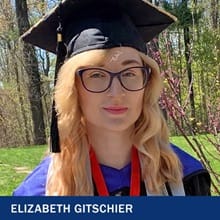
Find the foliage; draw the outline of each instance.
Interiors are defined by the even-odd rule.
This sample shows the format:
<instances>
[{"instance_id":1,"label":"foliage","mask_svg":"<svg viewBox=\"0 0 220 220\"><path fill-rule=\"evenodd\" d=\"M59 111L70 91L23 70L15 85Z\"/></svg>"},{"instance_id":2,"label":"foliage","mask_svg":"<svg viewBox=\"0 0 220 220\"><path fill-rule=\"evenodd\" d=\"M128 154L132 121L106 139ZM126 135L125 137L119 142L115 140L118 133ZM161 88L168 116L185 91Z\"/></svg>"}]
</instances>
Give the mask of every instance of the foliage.
<instances>
[{"instance_id":1,"label":"foliage","mask_svg":"<svg viewBox=\"0 0 220 220\"><path fill-rule=\"evenodd\" d=\"M189 8L187 2L189 2L185 0L185 1L178 2L171 5L171 4L166 1L163 2L163 8L165 9L177 17L178 21L177 20L177 25L182 28L191 26L194 23L198 23L198 22L202 15L203 11L202 9L196 10Z\"/></svg>"},{"instance_id":2,"label":"foliage","mask_svg":"<svg viewBox=\"0 0 220 220\"><path fill-rule=\"evenodd\" d=\"M219 193L219 187L220 171L213 168L212 162L215 161L214 167L219 166L220 144L220 92L219 88L220 84L220 50L219 1L210 1L175 0L171 1L162 1L165 8L178 17L178 21L157 38L149 43L149 52L159 64L161 69L161 73L164 78L164 90L161 97L160 104L166 116L170 129L172 135L183 135L188 146L190 146L191 152L201 160L213 176L213 190ZM20 46L14 6L7 0L0 1L0 141L0 147L9 146L30 145L33 141L33 129L30 104L29 105L27 90L28 81L27 77L24 73L23 59ZM54 57L43 51L37 49L38 66L41 79L42 98L44 114L44 119L46 126L46 133L48 134L50 122L51 100L54 64ZM44 0L40 1L32 0L28 0L29 15L29 19L32 25L53 6L59 0ZM190 93L192 86L194 90L193 99L195 105L195 116L191 118ZM192 72L192 81L189 82L187 68L189 64ZM186 44L184 36L186 28L187 29L190 42ZM186 60L185 55L187 51L190 60ZM197 134L205 134L201 140ZM191 138L187 138L190 134Z\"/></svg>"},{"instance_id":3,"label":"foliage","mask_svg":"<svg viewBox=\"0 0 220 220\"><path fill-rule=\"evenodd\" d=\"M211 163L213 161L220 165L219 157L220 153L220 124L219 120L220 116L219 82L220 76L219 47L219 29L213 29L212 26L208 26L210 18L201 13L195 14L194 8L190 9L187 1L183 1L178 5L171 6L168 2L166 6L171 11L175 12L179 20L176 27L173 26L170 31L166 31L160 36L159 43L159 48L155 49L156 44L158 47L158 42L154 43L154 50L151 50L151 54L158 62L161 68L162 75L164 76L165 87L161 97L161 107L166 111L168 122L170 126L172 134L180 134L184 136L185 140L192 150L194 154L198 157L207 168L212 175L212 187L215 192L220 193L219 182L220 174L219 170L215 172ZM192 111L190 103L191 87L193 86L194 92L193 97L195 105L195 116L191 117L190 111ZM186 38L184 36L186 27L190 30L189 35L191 41L185 42ZM205 135L202 139L197 136L198 133L204 133L213 134L212 139L209 135ZM189 64L192 72L192 82L188 78L188 66ZM189 60L185 59L184 53L189 53ZM207 151L207 143L211 146ZM203 16L203 20L199 20L200 16ZM188 50L186 50L186 43L187 43ZM193 138L188 138L189 134ZM205 153L208 152L209 156Z\"/></svg>"},{"instance_id":4,"label":"foliage","mask_svg":"<svg viewBox=\"0 0 220 220\"><path fill-rule=\"evenodd\" d=\"M28 95L29 80L25 71L24 60L22 48L19 40L18 27L16 19L14 6L7 0L3 0L0 4L0 59L0 137L0 146L11 146L28 145L32 143L34 139L33 134L32 108L30 106L30 100L29 102L30 95ZM51 100L50 76L47 75L50 70L50 62L43 62L47 59L41 59L41 57L48 57L39 55L39 69L41 73L41 98L43 103L44 119L47 127L45 132L48 134ZM30 14L31 18L38 20L46 9L47 1L34 1L30 0L29 3L31 13Z\"/></svg>"}]
</instances>

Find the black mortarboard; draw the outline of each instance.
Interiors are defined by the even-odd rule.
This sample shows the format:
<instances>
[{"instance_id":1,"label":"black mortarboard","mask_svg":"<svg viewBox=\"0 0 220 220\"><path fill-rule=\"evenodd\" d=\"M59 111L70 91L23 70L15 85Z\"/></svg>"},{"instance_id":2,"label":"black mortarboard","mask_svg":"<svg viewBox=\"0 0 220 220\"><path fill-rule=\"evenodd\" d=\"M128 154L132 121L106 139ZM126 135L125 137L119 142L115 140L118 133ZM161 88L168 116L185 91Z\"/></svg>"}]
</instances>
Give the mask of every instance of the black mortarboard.
<instances>
[{"instance_id":1,"label":"black mortarboard","mask_svg":"<svg viewBox=\"0 0 220 220\"><path fill-rule=\"evenodd\" d=\"M47 15L25 33L22 35L22 39L26 42L30 43L43 49L57 54L57 60L55 74L55 82L57 77L57 73L59 68L65 59L82 52L94 49L99 49L110 48L118 46L130 46L142 52L146 53L146 43L170 25L176 18L163 10L153 5L146 0L64 0ZM52 152L60 152L59 141L59 135L58 131L56 113L53 101L53 106L51 128L51 148Z\"/></svg>"}]
</instances>

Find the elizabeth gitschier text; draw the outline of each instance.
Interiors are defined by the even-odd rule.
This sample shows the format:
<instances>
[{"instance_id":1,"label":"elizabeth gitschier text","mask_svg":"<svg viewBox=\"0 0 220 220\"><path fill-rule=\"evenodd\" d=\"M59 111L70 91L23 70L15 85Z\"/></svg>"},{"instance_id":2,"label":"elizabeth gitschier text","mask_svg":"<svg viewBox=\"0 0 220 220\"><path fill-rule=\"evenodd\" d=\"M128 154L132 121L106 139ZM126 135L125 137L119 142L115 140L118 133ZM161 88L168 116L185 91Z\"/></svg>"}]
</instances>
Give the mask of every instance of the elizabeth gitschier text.
<instances>
[{"instance_id":1,"label":"elizabeth gitschier text","mask_svg":"<svg viewBox=\"0 0 220 220\"><path fill-rule=\"evenodd\" d=\"M69 213L73 212L77 214L86 213L114 213L118 214L133 213L133 205L131 204L126 204L122 203L116 204L103 204L105 203L97 204L82 204L78 203L73 205L69 204L11 204L11 213L14 214L23 214L28 213L26 214L45 213Z\"/></svg>"}]
</instances>

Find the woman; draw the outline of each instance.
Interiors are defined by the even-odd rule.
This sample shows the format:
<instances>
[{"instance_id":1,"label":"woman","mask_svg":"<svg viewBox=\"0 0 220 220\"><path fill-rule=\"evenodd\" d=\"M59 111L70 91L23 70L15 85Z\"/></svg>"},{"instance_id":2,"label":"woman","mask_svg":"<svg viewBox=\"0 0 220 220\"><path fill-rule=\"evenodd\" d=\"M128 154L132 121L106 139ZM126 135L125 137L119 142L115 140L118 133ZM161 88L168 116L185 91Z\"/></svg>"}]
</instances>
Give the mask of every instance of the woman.
<instances>
[{"instance_id":1,"label":"woman","mask_svg":"<svg viewBox=\"0 0 220 220\"><path fill-rule=\"evenodd\" d=\"M64 18L66 24L65 41L67 48L67 54L64 63L59 70L54 99L58 123L60 153L53 154L41 163L35 170L14 193L14 195L98 195L102 196L113 195L129 195L133 196L144 195L210 195L210 178L206 170L193 158L169 143L169 134L167 126L158 105L158 101L162 88L162 84L158 64L146 55L145 43L134 25L121 8L117 8L113 3L96 1L100 4L100 10L91 9L91 5L85 9L86 15L79 18L77 23ZM60 16L65 14L61 12L70 11L70 0L66 0L59 8ZM144 2L150 10L155 10L155 7ZM142 5L144 1L134 0L129 2L134 2ZM40 175L41 180L36 181Z\"/></svg>"}]
</instances>

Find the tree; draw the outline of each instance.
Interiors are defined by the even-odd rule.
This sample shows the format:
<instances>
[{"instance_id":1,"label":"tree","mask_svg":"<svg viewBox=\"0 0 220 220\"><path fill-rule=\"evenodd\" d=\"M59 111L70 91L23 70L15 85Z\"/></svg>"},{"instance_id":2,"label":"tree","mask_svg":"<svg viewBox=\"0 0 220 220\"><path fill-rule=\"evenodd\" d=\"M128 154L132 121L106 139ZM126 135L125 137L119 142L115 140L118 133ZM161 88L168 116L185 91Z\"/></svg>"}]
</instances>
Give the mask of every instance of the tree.
<instances>
[{"instance_id":1,"label":"tree","mask_svg":"<svg viewBox=\"0 0 220 220\"><path fill-rule=\"evenodd\" d=\"M212 12L211 10L212 25L214 29L220 28L219 27L219 0L211 0L211 8Z\"/></svg>"},{"instance_id":2,"label":"tree","mask_svg":"<svg viewBox=\"0 0 220 220\"><path fill-rule=\"evenodd\" d=\"M38 69L38 63L34 47L28 44L24 43L24 45L22 49L23 51L24 62L23 62L25 73L27 74L28 82L28 95L30 103L32 116L34 136L34 144L45 144L46 142L45 127L43 114L43 110L41 96L41 90L40 77ZM19 32L20 36L21 35L27 30L31 27L30 26L28 18L27 8L27 4L26 0L17 0L15 1L16 5L16 14Z\"/></svg>"},{"instance_id":3,"label":"tree","mask_svg":"<svg viewBox=\"0 0 220 220\"><path fill-rule=\"evenodd\" d=\"M212 24L212 18L211 14L213 10L209 11L210 2L204 6L204 2L193 0L191 1L182 0L178 1L170 1L164 4L166 9L177 16L178 20L176 27L178 30L177 32L174 24L170 31L165 31L166 39L160 38L160 45L161 53L163 60L160 62L165 64L162 72L165 77L165 88L162 94L162 106L168 110L169 115L168 119L171 118L169 122L174 122L175 127L184 137L191 149L209 171L212 177L212 191L216 194L220 194L219 185L219 178L220 174L218 170L214 169L214 164L220 162L219 156L220 154L220 143L219 135L220 127L219 118L220 114L219 85L219 53L218 45L219 39L219 27L215 30ZM185 88L190 88L186 82L188 77L181 73L183 68L187 74L188 68L188 64L193 74L192 86L193 84L195 110L196 114L192 124L192 115L191 111L188 112L188 103L190 103L190 111L192 106L190 100L191 91ZM197 134L203 131L203 135L195 135L195 129ZM181 88L181 97L179 98L179 88ZM204 123L207 119L208 123ZM187 81L189 85L190 80ZM171 66L167 65L168 62Z\"/></svg>"}]
</instances>

